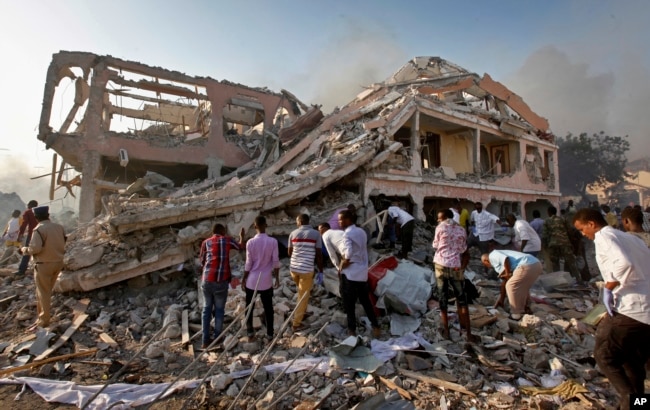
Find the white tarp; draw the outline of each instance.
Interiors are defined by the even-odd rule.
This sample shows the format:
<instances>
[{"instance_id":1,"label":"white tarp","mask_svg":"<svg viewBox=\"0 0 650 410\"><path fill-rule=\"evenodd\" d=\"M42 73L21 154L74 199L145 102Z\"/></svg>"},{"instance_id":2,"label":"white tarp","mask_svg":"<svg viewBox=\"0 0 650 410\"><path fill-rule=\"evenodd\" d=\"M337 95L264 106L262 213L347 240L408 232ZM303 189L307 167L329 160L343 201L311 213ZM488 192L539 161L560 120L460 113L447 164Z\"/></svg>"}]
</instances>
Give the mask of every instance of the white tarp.
<instances>
[{"instance_id":1,"label":"white tarp","mask_svg":"<svg viewBox=\"0 0 650 410\"><path fill-rule=\"evenodd\" d=\"M70 381L61 381L28 377L9 378L0 379L0 384L26 384L47 402L54 402L74 405L81 408L103 385L82 386ZM155 399L170 383L136 385L120 383L116 383L107 387L87 408L91 410L115 409L120 410L129 409L149 403ZM178 381L166 392L165 397L180 389L187 388L195 388L201 380Z\"/></svg>"},{"instance_id":2,"label":"white tarp","mask_svg":"<svg viewBox=\"0 0 650 410\"><path fill-rule=\"evenodd\" d=\"M104 385L93 385L87 386L79 385L73 382L26 377L0 378L0 384L25 384L46 401L75 405L79 408ZM87 408L91 410L115 409L120 410L130 409L147 404L153 401L171 383L147 384L141 385L116 383L107 387ZM291 373L310 369L316 365L315 372L325 373L329 368L328 357L298 359L292 364L287 373ZM163 397L167 397L176 391L185 388L194 389L200 381L199 379L176 382L173 387L168 390ZM288 362L266 365L265 369L270 373L282 371L290 364ZM233 379L245 377L252 373L252 369L247 369L229 374Z\"/></svg>"},{"instance_id":3,"label":"white tarp","mask_svg":"<svg viewBox=\"0 0 650 410\"><path fill-rule=\"evenodd\" d=\"M384 296L389 295L403 303L407 308L407 312L399 312L418 316L425 313L427 309L427 302L431 293L432 273L431 269L419 266L410 261L405 260L401 260L396 269L386 271L386 275L378 282L374 293L380 298L377 304L378 308L386 308L382 304Z\"/></svg>"}]
</instances>

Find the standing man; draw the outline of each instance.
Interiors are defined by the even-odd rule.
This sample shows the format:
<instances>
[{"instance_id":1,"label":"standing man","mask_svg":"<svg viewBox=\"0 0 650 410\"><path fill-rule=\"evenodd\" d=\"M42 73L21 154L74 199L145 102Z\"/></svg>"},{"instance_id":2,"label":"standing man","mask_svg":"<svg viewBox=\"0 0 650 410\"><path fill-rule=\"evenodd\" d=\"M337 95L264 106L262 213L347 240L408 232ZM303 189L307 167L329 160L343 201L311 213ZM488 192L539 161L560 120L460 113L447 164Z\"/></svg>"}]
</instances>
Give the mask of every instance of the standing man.
<instances>
[{"instance_id":1,"label":"standing man","mask_svg":"<svg viewBox=\"0 0 650 410\"><path fill-rule=\"evenodd\" d=\"M557 215L557 209L553 206L549 206L547 211L549 217L544 223L542 240L544 246L547 251L552 264L553 271L560 271L560 258L564 259L564 269L569 271L574 278L581 284L582 278L576 266L576 262L570 237L570 228L565 219Z\"/></svg>"},{"instance_id":2,"label":"standing man","mask_svg":"<svg viewBox=\"0 0 650 410\"><path fill-rule=\"evenodd\" d=\"M644 394L645 366L650 354L650 270L650 249L639 239L609 226L599 210L581 209L574 216L574 226L586 237L594 241L597 263L605 284L603 290L603 302L608 312L598 325L595 338L594 356L600 369L620 396L619 409L630 409L629 394Z\"/></svg>"},{"instance_id":3,"label":"standing man","mask_svg":"<svg viewBox=\"0 0 650 410\"><path fill-rule=\"evenodd\" d=\"M388 215L392 218L395 223L400 224L400 233L402 245L401 249L397 255L400 258L407 258L408 254L412 249L413 236L414 230L414 217L394 204L388 208Z\"/></svg>"},{"instance_id":4,"label":"standing man","mask_svg":"<svg viewBox=\"0 0 650 410\"><path fill-rule=\"evenodd\" d=\"M307 309L311 290L313 286L314 276L314 260L318 268L319 277L322 273L323 269L322 252L322 241L319 232L312 228L309 224L309 215L305 214L300 214L296 219L298 228L290 233L288 241L288 254L290 258L290 273L298 289L297 299L298 303L293 320L292 329L295 332L303 329L302 322L304 316Z\"/></svg>"},{"instance_id":5,"label":"standing man","mask_svg":"<svg viewBox=\"0 0 650 410\"><path fill-rule=\"evenodd\" d=\"M252 303L256 285L263 307L265 315L265 324L268 338L272 340L274 333L274 315L272 299L274 289L279 288L279 269L280 265L278 253L278 244L276 239L268 236L265 232L267 226L265 217L257 216L254 222L254 226L257 232L256 236L249 240L246 245L246 258L245 269L242 283L242 287L246 295L246 309ZM247 321L247 332L249 341L254 340L253 315L253 309L248 310Z\"/></svg>"},{"instance_id":6,"label":"standing man","mask_svg":"<svg viewBox=\"0 0 650 410\"><path fill-rule=\"evenodd\" d=\"M643 223L643 212L639 209L630 207L626 207L621 214L622 219L622 223L624 230L628 233L636 236L643 240L646 245L650 248L650 233L644 231L642 227Z\"/></svg>"},{"instance_id":7,"label":"standing man","mask_svg":"<svg viewBox=\"0 0 650 410\"><path fill-rule=\"evenodd\" d=\"M20 249L21 245L20 241L18 241L20 227L21 223L20 218L21 214L20 210L14 210L11 218L8 222L6 227L2 235L2 241L4 241L5 249L4 253L0 259L0 265L4 264L7 259L14 254L17 249Z\"/></svg>"},{"instance_id":8,"label":"standing man","mask_svg":"<svg viewBox=\"0 0 650 410\"><path fill-rule=\"evenodd\" d=\"M509 226L513 228L514 233L513 242L517 250L531 255L537 257L541 249L541 242L540 238L530 224L524 220L518 220L514 214L511 213L506 216L506 220Z\"/></svg>"},{"instance_id":9,"label":"standing man","mask_svg":"<svg viewBox=\"0 0 650 410\"><path fill-rule=\"evenodd\" d=\"M354 224L354 216L348 209L339 213L339 225L344 229L342 259L339 266L340 278L340 292L343 300L345 312L347 316L348 335L357 336L355 307L357 299L361 303L372 326L372 335L376 338L380 336L381 330L369 297L368 276L367 236L364 230Z\"/></svg>"},{"instance_id":10,"label":"standing man","mask_svg":"<svg viewBox=\"0 0 650 410\"><path fill-rule=\"evenodd\" d=\"M340 262L343 246L344 238L344 234L343 230L330 229L329 223L322 223L318 226L318 230L321 235L323 244L334 267L338 268L340 266Z\"/></svg>"},{"instance_id":11,"label":"standing man","mask_svg":"<svg viewBox=\"0 0 650 410\"><path fill-rule=\"evenodd\" d=\"M349 204L347 207L343 208L336 209L329 219L328 224L330 225L330 229L338 230L342 229L341 228L338 223L338 214L342 211L347 209L351 211L355 217L356 219L356 206L353 204Z\"/></svg>"},{"instance_id":12,"label":"standing man","mask_svg":"<svg viewBox=\"0 0 650 410\"><path fill-rule=\"evenodd\" d=\"M618 225L618 220L616 215L611 209L608 205L602 204L604 205L601 205L602 212L609 226L616 228Z\"/></svg>"},{"instance_id":13,"label":"standing man","mask_svg":"<svg viewBox=\"0 0 650 410\"><path fill-rule=\"evenodd\" d=\"M22 242L25 231L27 231L27 236L25 240L25 246L29 246L34 228L37 226L38 222L35 217L32 209L38 206L37 201L31 199L28 203L28 209L24 211L22 218L22 222L20 227L18 241ZM21 276L25 274L29 263L29 255L24 255L20 263L18 271L13 274Z\"/></svg>"},{"instance_id":14,"label":"standing man","mask_svg":"<svg viewBox=\"0 0 650 410\"><path fill-rule=\"evenodd\" d=\"M436 228L432 245L435 251L434 258L434 268L438 293L440 295L439 304L443 329L442 336L446 339L450 339L448 320L448 314L449 286L453 288L457 306L460 324L464 326L467 332L467 338L469 342L474 341L471 330L467 295L465 291L465 282L464 271L470 259L462 257L466 254L467 247L465 230L453 220L453 214L450 209L438 212L437 219L439 223Z\"/></svg>"},{"instance_id":15,"label":"standing man","mask_svg":"<svg viewBox=\"0 0 650 410\"><path fill-rule=\"evenodd\" d=\"M495 224L501 223L499 217L487 211L483 210L483 206L481 202L475 202L475 211L472 211L469 222L475 226L475 231L471 236L468 242L468 246L478 246L481 254L487 253L489 250L489 244L494 239L495 229Z\"/></svg>"},{"instance_id":16,"label":"standing man","mask_svg":"<svg viewBox=\"0 0 650 410\"><path fill-rule=\"evenodd\" d=\"M544 219L541 218L541 213L537 210L533 210L532 214L533 218L533 219L530 223L530 225L535 231L541 239L543 231Z\"/></svg>"},{"instance_id":17,"label":"standing man","mask_svg":"<svg viewBox=\"0 0 650 410\"><path fill-rule=\"evenodd\" d=\"M576 207L574 206L574 202L573 200L569 200L568 203L566 210L568 217L573 218L573 217L577 211Z\"/></svg>"},{"instance_id":18,"label":"standing man","mask_svg":"<svg viewBox=\"0 0 650 410\"><path fill-rule=\"evenodd\" d=\"M520 320L524 313L528 305L530 298L529 290L542 272L542 266L539 260L533 256L528 254L515 251L501 250L495 250L490 253L482 255L481 261L486 268L493 267L498 274L502 281L500 288L500 295L493 308L504 307L506 293L510 304L510 318L513 320Z\"/></svg>"},{"instance_id":19,"label":"standing man","mask_svg":"<svg viewBox=\"0 0 650 410\"><path fill-rule=\"evenodd\" d=\"M212 342L210 335L210 322L214 316L214 335L215 339L221 334L225 312L225 307L228 291L228 287L232 278L230 264L230 249L241 251L245 245L244 237L245 229L241 228L238 242L226 235L226 228L221 224L214 224L213 229L213 235L202 242L199 256L202 268L202 282L201 287L204 298L204 305L202 315L202 348L207 348Z\"/></svg>"},{"instance_id":20,"label":"standing man","mask_svg":"<svg viewBox=\"0 0 650 410\"><path fill-rule=\"evenodd\" d=\"M63 267L63 261L66 238L63 226L49 221L49 206L33 207L33 215L38 222L29 245L22 248L22 253L28 257L33 256L35 261L34 274L34 279L36 287L37 309L38 317L35 324L31 326L29 330L33 330L39 327L49 327L51 317L50 312L52 290L59 274Z\"/></svg>"},{"instance_id":21,"label":"standing man","mask_svg":"<svg viewBox=\"0 0 650 410\"><path fill-rule=\"evenodd\" d=\"M460 199L454 198L452 201L452 206L450 209L453 213L453 220L463 228L467 233L468 224L470 215L467 209L461 207Z\"/></svg>"}]
</instances>

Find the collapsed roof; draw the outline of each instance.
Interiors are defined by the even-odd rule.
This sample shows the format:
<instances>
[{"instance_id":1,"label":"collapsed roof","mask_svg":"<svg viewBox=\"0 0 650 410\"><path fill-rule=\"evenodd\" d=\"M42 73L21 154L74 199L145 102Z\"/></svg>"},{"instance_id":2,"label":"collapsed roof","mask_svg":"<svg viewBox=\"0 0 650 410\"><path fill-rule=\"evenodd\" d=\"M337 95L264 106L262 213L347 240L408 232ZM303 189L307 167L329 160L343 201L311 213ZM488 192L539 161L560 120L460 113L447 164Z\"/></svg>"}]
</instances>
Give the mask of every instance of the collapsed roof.
<instances>
[{"instance_id":1,"label":"collapsed roof","mask_svg":"<svg viewBox=\"0 0 650 410\"><path fill-rule=\"evenodd\" d=\"M85 116L74 132L68 133L74 108L58 132L47 125L52 106L44 103L39 138L63 157L64 161L82 169L82 194L87 189L92 200L100 200L102 213L73 234L67 250L66 269L58 281L57 291L90 290L150 272L168 270L194 257L196 242L210 234L211 225L216 219L228 225L232 233L240 226L250 228L254 217L261 213L273 216L269 233L286 234L293 228L294 207L311 202L312 221L325 220L338 205L358 201L361 205L378 190L421 199L433 195L477 200L498 194L502 200L557 201L559 193L553 159L557 150L546 120L533 112L521 98L485 74L482 78L438 57L416 57L382 83L371 85L346 105L321 120L317 107L308 108L287 91L280 94L205 78L188 77L183 74L108 57L63 52L56 55L48 73L45 98L48 102L62 77L74 78L77 89L74 106L88 105ZM457 180L453 170L433 179L422 175L448 161L455 163L455 151L446 160L439 150L441 137L464 140L456 173L468 175L467 180ZM150 118L157 111L156 121L167 121L166 126L120 133L106 130L112 116L126 113L134 118ZM128 168L135 157L137 185L111 183L99 173L118 175L120 148L129 152ZM157 171L173 180L153 198L134 197L134 193L147 184L146 171ZM205 93L158 81L125 79L120 70L150 74L205 88ZM163 115L164 92L195 100L193 108L181 115L172 109ZM156 104L158 108L145 107L137 112L117 109L111 101L127 96ZM254 131L261 135L259 148L245 154L247 137ZM123 86L152 90L156 97L136 97ZM323 194L314 200L314 194L339 190L350 191L337 201ZM481 148L502 147L495 158L482 159ZM97 186L121 189L117 194L99 196ZM499 170L495 177L480 164L489 160ZM427 150L427 162L423 162L423 145L438 151L437 158ZM70 65L82 66L83 75L70 74ZM209 101L212 110L208 119L201 111ZM94 75L89 92L85 84L92 68ZM433 134L424 130L438 132L438 147L432 145ZM230 105L244 109L236 119ZM204 170L211 159L219 169ZM254 97L264 108L263 118L258 105L250 102ZM105 88L111 80L119 89ZM547 154L540 161L539 147ZM207 126L211 136L202 138ZM414 213L423 218L424 208ZM283 107L275 118L275 108ZM198 132L197 139L188 138Z\"/></svg>"}]
</instances>

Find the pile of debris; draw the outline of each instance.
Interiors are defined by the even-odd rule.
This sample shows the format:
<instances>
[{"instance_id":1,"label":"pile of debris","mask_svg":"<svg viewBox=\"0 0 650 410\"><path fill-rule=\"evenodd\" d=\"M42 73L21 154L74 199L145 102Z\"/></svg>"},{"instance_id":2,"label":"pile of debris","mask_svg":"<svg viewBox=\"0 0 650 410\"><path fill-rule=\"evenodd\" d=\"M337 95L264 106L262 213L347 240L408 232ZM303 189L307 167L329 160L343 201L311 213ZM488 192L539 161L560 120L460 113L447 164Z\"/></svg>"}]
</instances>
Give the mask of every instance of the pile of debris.
<instances>
[{"instance_id":1,"label":"pile of debris","mask_svg":"<svg viewBox=\"0 0 650 410\"><path fill-rule=\"evenodd\" d=\"M186 401L190 408L309 408L319 405L329 408L378 408L400 400L402 408L430 408L432 404L444 408L601 408L614 400L614 392L594 367L593 355L594 334L593 319L587 316L597 301L596 291L571 285L564 273L546 274L534 289L532 312L517 323L502 310L491 309L498 291L499 282L468 271L481 295L470 308L473 332L482 338L479 344L467 345L451 305L452 341L443 339L438 331L440 323L435 303L429 303L429 311L412 313L420 323L413 332L394 325L400 315L394 312L382 317L382 338L371 340L369 323L359 338L346 338L346 320L339 298L322 287L314 289L305 321L307 330L296 333L286 330L296 303L296 289L288 271L288 258L282 259L281 287L274 291L275 329L276 339L251 340L243 334L244 292L239 288L229 290L224 336L216 349L199 351L201 306L196 277L186 265L185 270L143 276L87 293L56 294L54 301L55 322L49 331L26 335L22 332L35 318L32 278L13 280L6 277L0 308L0 338L3 348L4 375L13 374L15 379L3 379L3 383L25 383L45 399L56 386L47 380L68 381L76 397L71 403L81 407L106 380L130 383L129 388L138 392L139 405L152 401L169 388L169 382L184 381L165 392L165 408L175 408ZM430 281L431 270L403 260L393 271L403 269ZM107 406L128 397L108 389L95 400ZM254 308L254 325L258 335L263 334L263 310L259 301ZM238 254L231 259L235 275L243 270L243 256ZM371 250L371 260L384 260ZM361 306L357 315L364 322Z\"/></svg>"}]
</instances>

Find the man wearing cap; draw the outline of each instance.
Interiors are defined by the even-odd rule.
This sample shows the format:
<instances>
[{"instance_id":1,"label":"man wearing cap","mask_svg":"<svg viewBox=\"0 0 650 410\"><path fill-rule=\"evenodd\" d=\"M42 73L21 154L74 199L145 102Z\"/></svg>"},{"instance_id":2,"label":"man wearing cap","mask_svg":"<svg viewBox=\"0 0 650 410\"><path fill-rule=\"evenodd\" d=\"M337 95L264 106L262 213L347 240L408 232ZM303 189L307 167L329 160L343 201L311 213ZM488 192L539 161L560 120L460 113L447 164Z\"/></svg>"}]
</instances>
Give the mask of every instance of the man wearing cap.
<instances>
[{"instance_id":1,"label":"man wearing cap","mask_svg":"<svg viewBox=\"0 0 650 410\"><path fill-rule=\"evenodd\" d=\"M30 200L27 205L28 209L24 211L19 231L18 241L22 243L23 236L27 230L27 235L25 241L25 246L29 246L34 228L37 226L38 222L34 216L33 209L38 206L38 202L35 200ZM29 255L24 255L20 263L18 271L13 274L16 275L20 275L21 276L25 274L29 263Z\"/></svg>"},{"instance_id":2,"label":"man wearing cap","mask_svg":"<svg viewBox=\"0 0 650 410\"><path fill-rule=\"evenodd\" d=\"M38 327L47 327L50 323L50 311L52 290L59 274L63 267L63 260L66 238L63 226L49 221L49 206L33 207L33 214L38 223L33 232L29 245L21 249L23 255L32 255L35 261L34 278L36 287L37 307L38 318L30 330L34 330Z\"/></svg>"}]
</instances>

